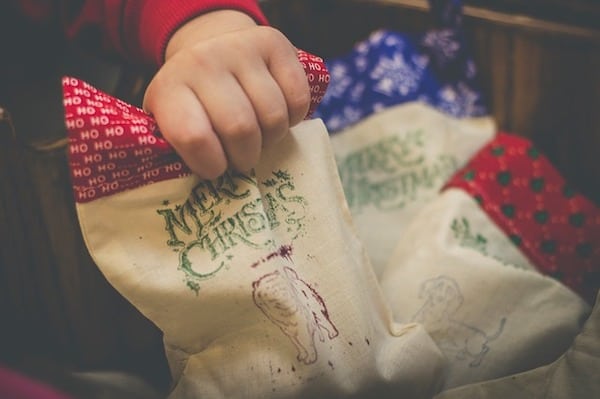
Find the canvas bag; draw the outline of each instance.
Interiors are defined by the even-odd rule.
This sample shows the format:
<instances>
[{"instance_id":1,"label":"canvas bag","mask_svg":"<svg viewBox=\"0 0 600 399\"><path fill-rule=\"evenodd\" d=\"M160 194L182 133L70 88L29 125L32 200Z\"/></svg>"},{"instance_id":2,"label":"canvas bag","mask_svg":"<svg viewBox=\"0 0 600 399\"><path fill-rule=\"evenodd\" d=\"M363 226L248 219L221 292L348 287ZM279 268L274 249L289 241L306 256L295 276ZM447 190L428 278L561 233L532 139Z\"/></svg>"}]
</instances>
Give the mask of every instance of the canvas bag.
<instances>
[{"instance_id":1,"label":"canvas bag","mask_svg":"<svg viewBox=\"0 0 600 399\"><path fill-rule=\"evenodd\" d=\"M573 191L547 159L526 139L502 133L486 145L450 180L442 194L420 210L407 227L381 277L382 287L397 322L415 322L423 324L449 360L448 373L444 382L445 389L507 376L545 365L555 360L568 349L590 312L591 292L597 295L600 263L600 211L591 201Z\"/></svg>"},{"instance_id":2,"label":"canvas bag","mask_svg":"<svg viewBox=\"0 0 600 399\"><path fill-rule=\"evenodd\" d=\"M590 316L570 347L559 359L552 363L532 370L502 378L477 384L473 384L446 391L436 396L435 399L502 399L506 398L519 399L542 398L552 399L575 398L595 398L600 396L600 381L597 376L600 369L600 296L595 305Z\"/></svg>"},{"instance_id":3,"label":"canvas bag","mask_svg":"<svg viewBox=\"0 0 600 399\"><path fill-rule=\"evenodd\" d=\"M322 397L359 395L366 390L379 393L402 392L405 397L427 397L437 390L444 366L443 356L419 324L396 325L392 320L362 246L352 226L324 125L320 120L305 121L293 129L283 142L266 150L254 174L228 173L214 181L201 181L189 173L168 145L152 135L155 123L140 110L118 101L73 78L64 78L67 125L70 131L70 158L77 212L87 248L109 282L163 331L165 349L174 380L170 398L205 397L209 398ZM82 102L95 109L87 115L77 108ZM105 125L97 118L99 113L110 117Z\"/></svg>"},{"instance_id":4,"label":"canvas bag","mask_svg":"<svg viewBox=\"0 0 600 399\"><path fill-rule=\"evenodd\" d=\"M457 119L420 102L410 102L391 107L372 115L330 137L347 201L359 235L366 249L378 277L389 260L394 247L404 235L404 229L417 211L436 197L444 184L475 153L494 136L496 129L492 118L488 117Z\"/></svg>"}]
</instances>

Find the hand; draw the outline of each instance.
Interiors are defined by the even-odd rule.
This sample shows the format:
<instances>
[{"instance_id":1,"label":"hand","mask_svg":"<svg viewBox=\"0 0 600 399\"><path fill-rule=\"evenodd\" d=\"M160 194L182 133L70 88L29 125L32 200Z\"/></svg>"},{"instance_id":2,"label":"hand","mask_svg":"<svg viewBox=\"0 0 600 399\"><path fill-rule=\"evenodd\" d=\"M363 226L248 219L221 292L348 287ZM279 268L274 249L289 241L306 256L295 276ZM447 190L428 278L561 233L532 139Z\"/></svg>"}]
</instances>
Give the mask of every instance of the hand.
<instances>
[{"instance_id":1,"label":"hand","mask_svg":"<svg viewBox=\"0 0 600 399\"><path fill-rule=\"evenodd\" d=\"M296 49L282 33L271 27L258 26L248 15L232 10L219 10L202 15L182 26L171 38L166 49L166 60L147 88L144 99L144 109L153 115L163 136L174 148L194 173L205 179L213 179L224 173L228 167L243 171L249 170L257 164L262 148L284 137L292 126L303 120L309 108L310 91L304 70L297 58Z\"/></svg>"}]
</instances>

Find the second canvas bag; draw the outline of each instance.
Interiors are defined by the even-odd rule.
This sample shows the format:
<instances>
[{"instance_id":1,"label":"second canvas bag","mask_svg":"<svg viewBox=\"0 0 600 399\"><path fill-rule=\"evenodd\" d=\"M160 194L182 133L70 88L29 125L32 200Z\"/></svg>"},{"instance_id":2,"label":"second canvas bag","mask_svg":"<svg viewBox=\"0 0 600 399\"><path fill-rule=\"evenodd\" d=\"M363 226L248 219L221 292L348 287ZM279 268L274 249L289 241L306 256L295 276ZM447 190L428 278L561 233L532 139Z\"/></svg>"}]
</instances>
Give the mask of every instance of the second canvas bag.
<instances>
[{"instance_id":1,"label":"second canvas bag","mask_svg":"<svg viewBox=\"0 0 600 399\"><path fill-rule=\"evenodd\" d=\"M591 201L574 190L545 156L528 139L511 134L501 133L483 147L468 163L449 180L441 194L418 212L406 228L381 276L382 288L398 322L414 322L423 324L450 362L443 387L448 388L499 378L552 363L567 350L588 316L599 287L597 276L600 269L600 209Z\"/></svg>"},{"instance_id":2,"label":"second canvas bag","mask_svg":"<svg viewBox=\"0 0 600 399\"><path fill-rule=\"evenodd\" d=\"M420 102L410 102L385 109L334 135L331 139L347 201L360 237L366 248L377 275L389 260L392 250L403 235L403 230L419 209L439 195L439 191L450 176L463 166L474 153L495 135L495 124L491 117L468 118L460 119L452 117Z\"/></svg>"}]
</instances>

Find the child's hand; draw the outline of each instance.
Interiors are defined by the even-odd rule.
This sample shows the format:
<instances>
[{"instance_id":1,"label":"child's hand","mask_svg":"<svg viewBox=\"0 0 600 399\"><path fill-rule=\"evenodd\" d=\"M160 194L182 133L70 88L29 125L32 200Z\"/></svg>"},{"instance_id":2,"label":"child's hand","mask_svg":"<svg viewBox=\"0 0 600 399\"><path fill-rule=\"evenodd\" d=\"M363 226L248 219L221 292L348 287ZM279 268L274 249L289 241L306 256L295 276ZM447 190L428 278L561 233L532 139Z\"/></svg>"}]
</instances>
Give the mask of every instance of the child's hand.
<instances>
[{"instance_id":1,"label":"child's hand","mask_svg":"<svg viewBox=\"0 0 600 399\"><path fill-rule=\"evenodd\" d=\"M258 162L262 147L282 138L292 126L300 122L309 110L310 91L305 72L297 58L296 49L281 32L269 27L260 27L248 16L237 11L221 10L202 15L183 26L173 35L166 49L166 62L154 77L145 94L144 108L154 116L164 137L175 149L191 169L202 178L209 179L218 177L229 167L243 171L251 169Z\"/></svg>"}]
</instances>

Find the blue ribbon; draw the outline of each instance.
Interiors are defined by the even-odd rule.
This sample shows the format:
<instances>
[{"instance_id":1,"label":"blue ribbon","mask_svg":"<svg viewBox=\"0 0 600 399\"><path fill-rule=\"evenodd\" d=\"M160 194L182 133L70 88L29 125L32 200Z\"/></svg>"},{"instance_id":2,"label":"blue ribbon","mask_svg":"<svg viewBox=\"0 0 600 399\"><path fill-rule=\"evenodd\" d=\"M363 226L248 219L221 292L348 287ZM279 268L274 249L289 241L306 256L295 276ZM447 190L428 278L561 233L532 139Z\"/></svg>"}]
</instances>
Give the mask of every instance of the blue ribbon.
<instances>
[{"instance_id":1,"label":"blue ribbon","mask_svg":"<svg viewBox=\"0 0 600 399\"><path fill-rule=\"evenodd\" d=\"M328 91L313 116L323 119L330 133L336 132L388 107L411 101L420 101L454 117L470 117L488 115L488 108L478 84L475 64L468 49L462 28L462 6L460 0L430 0L431 11L435 17L436 27L418 35L413 35L385 30L374 31L366 40L359 42L349 54L338 58L325 60L331 76Z\"/></svg>"}]
</instances>

